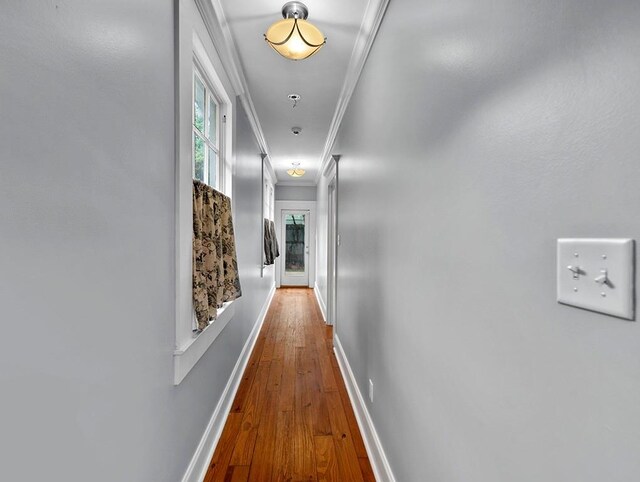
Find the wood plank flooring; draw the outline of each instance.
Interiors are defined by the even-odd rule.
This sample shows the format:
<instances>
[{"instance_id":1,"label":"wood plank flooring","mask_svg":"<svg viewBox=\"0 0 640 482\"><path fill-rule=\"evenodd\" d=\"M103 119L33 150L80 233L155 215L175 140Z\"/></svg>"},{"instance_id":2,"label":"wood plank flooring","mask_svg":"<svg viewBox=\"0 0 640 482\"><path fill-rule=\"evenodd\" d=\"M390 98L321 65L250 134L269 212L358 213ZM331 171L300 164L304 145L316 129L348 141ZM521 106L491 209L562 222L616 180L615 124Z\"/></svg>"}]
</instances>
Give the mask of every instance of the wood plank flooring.
<instances>
[{"instance_id":1,"label":"wood plank flooring","mask_svg":"<svg viewBox=\"0 0 640 482\"><path fill-rule=\"evenodd\" d=\"M312 290L304 288L284 288L277 291L245 371L220 440L210 463L204 482L295 482L306 481L329 482L375 482L364 445L333 350L332 331L323 321Z\"/></svg>"}]
</instances>

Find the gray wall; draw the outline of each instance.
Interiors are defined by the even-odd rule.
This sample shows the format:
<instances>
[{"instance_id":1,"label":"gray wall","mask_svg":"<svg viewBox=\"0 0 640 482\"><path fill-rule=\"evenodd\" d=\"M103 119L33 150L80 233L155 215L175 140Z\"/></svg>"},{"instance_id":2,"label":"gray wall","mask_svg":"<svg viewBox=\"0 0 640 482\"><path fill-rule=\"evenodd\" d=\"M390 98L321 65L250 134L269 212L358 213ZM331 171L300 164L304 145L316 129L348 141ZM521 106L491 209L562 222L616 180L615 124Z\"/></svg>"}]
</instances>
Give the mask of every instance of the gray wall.
<instances>
[{"instance_id":1,"label":"gray wall","mask_svg":"<svg viewBox=\"0 0 640 482\"><path fill-rule=\"evenodd\" d=\"M271 289L275 282L273 270L265 270L264 278L260 277L263 244L260 235L262 227L262 164L261 151L252 133L249 121L244 110L237 101L238 108L236 116L236 165L233 185L235 218L234 223L237 245L237 253L243 293L242 301L232 323L238 318L244 324L239 339L244 343L255 323Z\"/></svg>"},{"instance_id":2,"label":"gray wall","mask_svg":"<svg viewBox=\"0 0 640 482\"><path fill-rule=\"evenodd\" d=\"M275 200L284 200L307 201L316 201L316 186L282 186L276 184L274 196L275 196Z\"/></svg>"},{"instance_id":3,"label":"gray wall","mask_svg":"<svg viewBox=\"0 0 640 482\"><path fill-rule=\"evenodd\" d=\"M0 124L0 300L2 317L0 450L4 455L0 471L1 480L177 482L183 475L274 279L259 279L260 244L254 233L260 232L260 162L247 119L240 112L237 120L238 176L234 182L234 205L241 279L244 293L233 320L179 387L174 387L172 358L175 328L174 210L173 1L85 1L56 2L4 2L0 19L0 99L3 118Z\"/></svg>"},{"instance_id":4,"label":"gray wall","mask_svg":"<svg viewBox=\"0 0 640 482\"><path fill-rule=\"evenodd\" d=\"M374 403L367 402L398 482L564 482L627 482L640 479L640 325L560 305L555 302L555 250L557 237L640 237L640 90L640 3L635 0L435 1L392 1L340 131L340 193L339 314L337 330L363 395L370 377L374 382Z\"/></svg>"}]
</instances>

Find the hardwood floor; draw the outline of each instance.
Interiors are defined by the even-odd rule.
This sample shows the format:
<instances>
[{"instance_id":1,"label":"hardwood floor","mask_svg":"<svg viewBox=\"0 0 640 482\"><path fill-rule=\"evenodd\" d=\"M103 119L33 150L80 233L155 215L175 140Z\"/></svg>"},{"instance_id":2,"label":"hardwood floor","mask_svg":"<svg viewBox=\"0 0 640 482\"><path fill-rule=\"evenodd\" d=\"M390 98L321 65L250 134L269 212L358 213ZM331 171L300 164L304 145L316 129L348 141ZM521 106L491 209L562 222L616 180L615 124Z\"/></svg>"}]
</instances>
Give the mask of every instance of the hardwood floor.
<instances>
[{"instance_id":1,"label":"hardwood floor","mask_svg":"<svg viewBox=\"0 0 640 482\"><path fill-rule=\"evenodd\" d=\"M205 482L289 481L348 482L375 482L363 442L333 350L332 329L324 324L312 289L284 288L277 290L243 377L220 440L210 463Z\"/></svg>"}]
</instances>

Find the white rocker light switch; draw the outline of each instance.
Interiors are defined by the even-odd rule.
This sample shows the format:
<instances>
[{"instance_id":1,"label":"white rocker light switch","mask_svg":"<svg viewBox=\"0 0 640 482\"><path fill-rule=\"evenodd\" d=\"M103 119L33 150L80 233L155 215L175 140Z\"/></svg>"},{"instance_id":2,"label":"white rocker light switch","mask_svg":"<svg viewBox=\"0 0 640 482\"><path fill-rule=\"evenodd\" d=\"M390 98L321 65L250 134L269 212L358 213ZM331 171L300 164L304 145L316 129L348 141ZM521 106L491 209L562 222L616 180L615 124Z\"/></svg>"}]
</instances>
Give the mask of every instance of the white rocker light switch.
<instances>
[{"instance_id":1,"label":"white rocker light switch","mask_svg":"<svg viewBox=\"0 0 640 482\"><path fill-rule=\"evenodd\" d=\"M634 241L630 239L580 239L569 238L558 240L557 251L557 302L632 320L634 319Z\"/></svg>"}]
</instances>

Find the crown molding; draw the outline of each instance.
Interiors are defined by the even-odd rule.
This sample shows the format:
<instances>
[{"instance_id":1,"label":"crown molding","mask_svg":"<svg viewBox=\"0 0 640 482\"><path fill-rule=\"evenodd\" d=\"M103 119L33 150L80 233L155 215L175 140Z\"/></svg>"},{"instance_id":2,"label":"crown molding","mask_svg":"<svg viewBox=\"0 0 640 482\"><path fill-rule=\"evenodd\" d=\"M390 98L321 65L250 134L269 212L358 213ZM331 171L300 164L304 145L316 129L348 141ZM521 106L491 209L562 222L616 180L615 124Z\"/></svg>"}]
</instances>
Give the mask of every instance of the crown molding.
<instances>
[{"instance_id":1,"label":"crown molding","mask_svg":"<svg viewBox=\"0 0 640 482\"><path fill-rule=\"evenodd\" d=\"M269 148L250 94L235 42L220 0L195 0L196 4L222 63L231 83L236 95L240 98L259 146L262 152L269 155ZM276 176L270 163L268 163L271 173Z\"/></svg>"},{"instance_id":2,"label":"crown molding","mask_svg":"<svg viewBox=\"0 0 640 482\"><path fill-rule=\"evenodd\" d=\"M315 187L316 183L313 181L300 181L287 180L283 181L279 181L275 184L278 186L282 186L303 187Z\"/></svg>"},{"instance_id":3,"label":"crown molding","mask_svg":"<svg viewBox=\"0 0 640 482\"><path fill-rule=\"evenodd\" d=\"M347 72L325 143L322 154L322 163L315 180L318 183L327 165L331 159L331 151L334 145L336 137L347 108L367 59L390 0L369 0L351 56Z\"/></svg>"}]
</instances>

